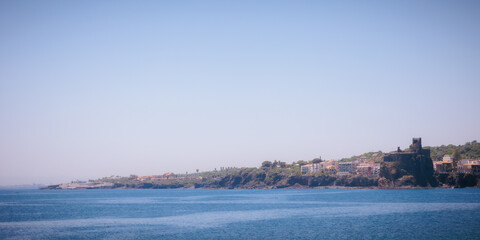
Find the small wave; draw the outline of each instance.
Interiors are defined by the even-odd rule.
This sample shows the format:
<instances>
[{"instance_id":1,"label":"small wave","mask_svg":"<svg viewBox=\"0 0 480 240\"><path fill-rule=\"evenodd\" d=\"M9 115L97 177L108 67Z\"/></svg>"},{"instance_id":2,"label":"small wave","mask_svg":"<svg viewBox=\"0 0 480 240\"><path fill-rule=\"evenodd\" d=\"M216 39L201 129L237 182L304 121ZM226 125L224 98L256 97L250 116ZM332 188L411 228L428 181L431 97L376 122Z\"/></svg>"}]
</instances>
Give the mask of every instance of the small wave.
<instances>
[{"instance_id":1,"label":"small wave","mask_svg":"<svg viewBox=\"0 0 480 240\"><path fill-rule=\"evenodd\" d=\"M100 227L115 226L138 225L163 225L186 228L205 228L220 227L229 224L240 222L268 220L297 217L319 217L323 218L334 217L349 217L388 214L456 210L470 210L480 208L480 203L366 203L355 206L351 206L294 208L273 209L265 210L233 211L223 211L205 212L173 216L150 218L96 218L40 221L4 222L0 222L0 229L23 229L27 228L40 230L44 229L80 227Z\"/></svg>"}]
</instances>

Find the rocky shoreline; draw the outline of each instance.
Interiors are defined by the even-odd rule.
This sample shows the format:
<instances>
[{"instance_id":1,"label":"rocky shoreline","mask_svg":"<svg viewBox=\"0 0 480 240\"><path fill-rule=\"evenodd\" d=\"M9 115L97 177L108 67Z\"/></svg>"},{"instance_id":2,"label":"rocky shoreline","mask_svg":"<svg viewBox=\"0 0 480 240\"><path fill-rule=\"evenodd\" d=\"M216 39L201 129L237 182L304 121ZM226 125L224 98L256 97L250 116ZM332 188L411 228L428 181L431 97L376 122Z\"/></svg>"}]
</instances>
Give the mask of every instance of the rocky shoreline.
<instances>
[{"instance_id":1,"label":"rocky shoreline","mask_svg":"<svg viewBox=\"0 0 480 240\"><path fill-rule=\"evenodd\" d=\"M360 176L342 176L338 178L333 176L324 175L318 176L285 176L278 178L276 182L268 182L256 180L250 176L247 175L242 178L234 177L237 176L233 174L225 177L220 180L211 182L206 180L184 181L166 181L149 183L134 181L124 183L114 182L95 182L82 184L78 183L63 184L47 186L42 190L64 190L87 189L423 189L446 188L476 188L480 187L480 176L476 176L471 174L450 174L446 176L443 174L438 174L434 175L437 184L433 186L416 186L407 181L392 181L382 178L375 178Z\"/></svg>"}]
</instances>

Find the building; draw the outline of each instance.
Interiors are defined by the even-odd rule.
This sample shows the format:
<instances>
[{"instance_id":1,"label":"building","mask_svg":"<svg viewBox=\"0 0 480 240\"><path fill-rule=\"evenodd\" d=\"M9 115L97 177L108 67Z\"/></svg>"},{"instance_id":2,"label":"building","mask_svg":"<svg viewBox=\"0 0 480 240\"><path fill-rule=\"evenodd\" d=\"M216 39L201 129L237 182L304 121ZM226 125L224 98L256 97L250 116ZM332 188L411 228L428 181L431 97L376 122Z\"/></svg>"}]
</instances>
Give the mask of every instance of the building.
<instances>
[{"instance_id":1,"label":"building","mask_svg":"<svg viewBox=\"0 0 480 240\"><path fill-rule=\"evenodd\" d=\"M312 173L321 173L324 168L325 165L320 163L323 163L321 162L319 163L312 163L312 170L311 168Z\"/></svg>"},{"instance_id":2,"label":"building","mask_svg":"<svg viewBox=\"0 0 480 240\"><path fill-rule=\"evenodd\" d=\"M420 186L435 186L436 180L433 175L434 172L432 160L430 156L430 150L422 148L421 138L413 138L409 149L402 151L398 146L397 151L385 154L383 158L382 169L380 176L392 181L399 179L405 176L412 175L415 181L414 184Z\"/></svg>"},{"instance_id":3,"label":"building","mask_svg":"<svg viewBox=\"0 0 480 240\"><path fill-rule=\"evenodd\" d=\"M312 172L315 173L324 173L327 166L331 165L332 164L330 160L329 162L325 162L313 163L312 166Z\"/></svg>"},{"instance_id":4,"label":"building","mask_svg":"<svg viewBox=\"0 0 480 240\"><path fill-rule=\"evenodd\" d=\"M364 157L360 157L358 160L359 162L364 163L368 162L370 159L368 157L362 156Z\"/></svg>"},{"instance_id":5,"label":"building","mask_svg":"<svg viewBox=\"0 0 480 240\"><path fill-rule=\"evenodd\" d=\"M434 161L433 163L434 171L437 173L447 173L452 172L453 168L453 160L452 156L448 155L445 155L442 159L441 161Z\"/></svg>"},{"instance_id":6,"label":"building","mask_svg":"<svg viewBox=\"0 0 480 240\"><path fill-rule=\"evenodd\" d=\"M437 173L447 173L452 172L452 168L453 166L451 162L439 161L434 161L433 163L434 171Z\"/></svg>"},{"instance_id":7,"label":"building","mask_svg":"<svg viewBox=\"0 0 480 240\"><path fill-rule=\"evenodd\" d=\"M444 157L442 159L443 162L446 162L453 163L453 159L451 155L444 155Z\"/></svg>"},{"instance_id":8,"label":"building","mask_svg":"<svg viewBox=\"0 0 480 240\"><path fill-rule=\"evenodd\" d=\"M307 165L302 165L301 168L301 173L304 174L310 172L312 172L313 168L313 164L305 164Z\"/></svg>"},{"instance_id":9,"label":"building","mask_svg":"<svg viewBox=\"0 0 480 240\"><path fill-rule=\"evenodd\" d=\"M378 175L379 173L380 167L380 163L368 162L370 163L363 163L359 164L356 168L356 173L360 175Z\"/></svg>"},{"instance_id":10,"label":"building","mask_svg":"<svg viewBox=\"0 0 480 240\"><path fill-rule=\"evenodd\" d=\"M315 173L332 174L336 174L337 170L337 162L332 160L328 160L330 161L326 161L314 164L314 169Z\"/></svg>"},{"instance_id":11,"label":"building","mask_svg":"<svg viewBox=\"0 0 480 240\"><path fill-rule=\"evenodd\" d=\"M480 160L476 160L464 159L465 160L460 160L457 166L457 171L458 173L471 174L480 175Z\"/></svg>"},{"instance_id":12,"label":"building","mask_svg":"<svg viewBox=\"0 0 480 240\"><path fill-rule=\"evenodd\" d=\"M332 174L336 174L337 172L337 162L332 160L328 161L327 161L316 163L308 164L301 166L301 170L302 174L309 173L315 173Z\"/></svg>"},{"instance_id":13,"label":"building","mask_svg":"<svg viewBox=\"0 0 480 240\"><path fill-rule=\"evenodd\" d=\"M403 159L405 160L406 159L410 160L416 158L426 158L431 159L430 156L430 150L428 149L423 149L422 147L421 138L413 138L412 143L409 149L405 151L402 151L398 146L397 151L390 153L385 154L384 159L385 162L393 162L398 161Z\"/></svg>"},{"instance_id":14,"label":"building","mask_svg":"<svg viewBox=\"0 0 480 240\"><path fill-rule=\"evenodd\" d=\"M337 166L338 171L337 174L339 175L352 174L356 173L356 169L358 164L357 162L339 162Z\"/></svg>"},{"instance_id":15,"label":"building","mask_svg":"<svg viewBox=\"0 0 480 240\"><path fill-rule=\"evenodd\" d=\"M337 169L335 165L330 165L326 166L326 167L324 171L324 173L329 175L333 175L337 174Z\"/></svg>"}]
</instances>

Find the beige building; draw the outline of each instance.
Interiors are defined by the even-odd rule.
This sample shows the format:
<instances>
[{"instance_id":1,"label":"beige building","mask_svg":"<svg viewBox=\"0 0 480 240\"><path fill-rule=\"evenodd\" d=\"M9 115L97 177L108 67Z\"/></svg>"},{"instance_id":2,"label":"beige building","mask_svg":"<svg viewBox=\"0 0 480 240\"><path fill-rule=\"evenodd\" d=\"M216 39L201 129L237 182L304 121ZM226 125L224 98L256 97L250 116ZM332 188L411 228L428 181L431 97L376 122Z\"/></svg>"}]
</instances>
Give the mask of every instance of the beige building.
<instances>
[{"instance_id":1,"label":"beige building","mask_svg":"<svg viewBox=\"0 0 480 240\"><path fill-rule=\"evenodd\" d=\"M313 172L313 164L305 164L307 165L303 165L302 164L301 169L302 174L309 173L309 172Z\"/></svg>"},{"instance_id":2,"label":"beige building","mask_svg":"<svg viewBox=\"0 0 480 240\"><path fill-rule=\"evenodd\" d=\"M308 173L317 173L332 174L336 174L337 172L337 162L332 160L328 161L326 161L318 163L314 163L301 166L301 171L303 174Z\"/></svg>"},{"instance_id":3,"label":"beige building","mask_svg":"<svg viewBox=\"0 0 480 240\"><path fill-rule=\"evenodd\" d=\"M337 174L339 175L352 174L356 173L356 171L358 164L357 162L339 162L337 166L338 166L337 170L338 170Z\"/></svg>"},{"instance_id":4,"label":"beige building","mask_svg":"<svg viewBox=\"0 0 480 240\"><path fill-rule=\"evenodd\" d=\"M480 175L480 160L476 160L464 159L465 160L460 160L457 166L457 172L460 173Z\"/></svg>"},{"instance_id":5,"label":"beige building","mask_svg":"<svg viewBox=\"0 0 480 240\"><path fill-rule=\"evenodd\" d=\"M380 170L380 163L368 162L370 163L362 163L358 165L356 169L356 173L360 175L378 175Z\"/></svg>"}]
</instances>

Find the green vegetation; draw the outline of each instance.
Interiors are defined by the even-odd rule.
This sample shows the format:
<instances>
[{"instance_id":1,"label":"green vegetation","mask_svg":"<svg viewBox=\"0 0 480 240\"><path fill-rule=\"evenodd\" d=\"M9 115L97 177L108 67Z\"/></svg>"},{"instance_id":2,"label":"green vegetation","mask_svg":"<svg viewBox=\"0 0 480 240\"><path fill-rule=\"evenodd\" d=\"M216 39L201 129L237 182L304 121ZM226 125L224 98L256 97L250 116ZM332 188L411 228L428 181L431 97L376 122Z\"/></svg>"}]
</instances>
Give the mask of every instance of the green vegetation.
<instances>
[{"instance_id":1,"label":"green vegetation","mask_svg":"<svg viewBox=\"0 0 480 240\"><path fill-rule=\"evenodd\" d=\"M463 145L456 146L451 144L446 146L444 145L436 147L424 147L431 150L431 156L433 161L437 161L442 160L444 155L451 155L454 159L457 158L457 160L462 159L476 159L480 158L480 144L476 141L471 141L473 142L468 142Z\"/></svg>"},{"instance_id":2,"label":"green vegetation","mask_svg":"<svg viewBox=\"0 0 480 240\"><path fill-rule=\"evenodd\" d=\"M146 188L155 189L178 188L224 188L228 189L239 188L249 189L262 188L304 188L334 186L355 187L373 187L377 186L377 178L373 176L349 175L341 176L321 174L301 174L300 168L300 164L305 164L314 161L319 161L320 159L309 161L300 161L300 163L288 164L277 161L272 162L268 161L263 162L260 168L232 168L227 170L217 171L211 171L192 174L172 174L169 179L154 180L148 179L142 179L135 175L127 177L110 177L92 181L114 183L113 188Z\"/></svg>"},{"instance_id":3,"label":"green vegetation","mask_svg":"<svg viewBox=\"0 0 480 240\"><path fill-rule=\"evenodd\" d=\"M478 175L452 173L448 174L434 174L434 180L429 183L419 182L420 177L415 175L419 172L413 169L421 169L422 174L431 167L425 162L419 161L413 165L408 161L392 162L385 162L380 169L380 176L346 175L330 175L322 173L313 173L301 174L301 165L323 162L322 158L315 158L307 161L299 160L290 164L279 161L264 161L259 168L224 168L212 171L181 174L171 174L159 176L143 177L132 175L125 177L114 176L90 181L97 182L113 183L113 188L151 188L155 189L176 188L224 188L228 189L235 188L301 188L324 187L381 187L388 188L422 186L440 186L447 187L451 186L458 187L473 187L480 183ZM458 146L452 145L436 147L424 147L431 150L432 160L441 160L444 155L452 155L455 161L466 158L480 158L480 143L474 141ZM383 162L384 153L379 151L366 153L348 158L342 158L340 162L351 162L363 158L377 162ZM431 172L427 175L432 176Z\"/></svg>"},{"instance_id":4,"label":"green vegetation","mask_svg":"<svg viewBox=\"0 0 480 240\"><path fill-rule=\"evenodd\" d=\"M385 154L381 151L377 151L379 152L370 152L359 155L353 156L349 158L343 158L339 161L342 162L352 162L363 157L365 157L376 162L381 162L383 161L383 157Z\"/></svg>"}]
</instances>

